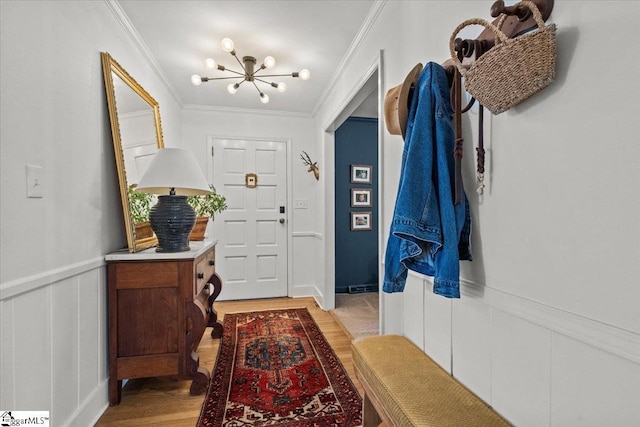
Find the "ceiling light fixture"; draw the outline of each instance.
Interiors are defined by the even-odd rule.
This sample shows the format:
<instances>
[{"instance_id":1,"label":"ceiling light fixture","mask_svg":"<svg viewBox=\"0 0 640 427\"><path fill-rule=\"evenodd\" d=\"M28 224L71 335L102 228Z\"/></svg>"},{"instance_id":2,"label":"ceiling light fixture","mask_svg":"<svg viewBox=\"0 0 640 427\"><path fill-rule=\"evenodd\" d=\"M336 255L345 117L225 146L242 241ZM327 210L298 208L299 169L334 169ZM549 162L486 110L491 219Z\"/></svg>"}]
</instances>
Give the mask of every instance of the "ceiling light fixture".
<instances>
[{"instance_id":1,"label":"ceiling light fixture","mask_svg":"<svg viewBox=\"0 0 640 427\"><path fill-rule=\"evenodd\" d=\"M236 76L211 78L213 77L205 77L195 74L191 77L191 82L198 87L201 83L213 80L236 79L240 78L242 79L227 86L227 91L231 94L235 94L242 83L246 82L250 82L254 85L258 92L260 97L260 101L265 104L269 102L269 96L262 91L255 82L257 81L263 83L275 88L280 92L285 92L287 88L286 84L282 82L278 83L263 80L263 78L270 77L298 77L304 80L308 80L311 76L309 70L303 69L299 72L294 72L286 74L257 74L262 70L271 68L275 66L275 59L271 56L266 57L261 65L256 69L257 62L255 57L251 56L244 56L241 62L234 49L234 44L232 40L228 38L224 38L221 43L223 50L231 54L238 62L242 68L243 72L232 70L216 63L216 61L210 58L205 59L206 67L236 74Z\"/></svg>"}]
</instances>

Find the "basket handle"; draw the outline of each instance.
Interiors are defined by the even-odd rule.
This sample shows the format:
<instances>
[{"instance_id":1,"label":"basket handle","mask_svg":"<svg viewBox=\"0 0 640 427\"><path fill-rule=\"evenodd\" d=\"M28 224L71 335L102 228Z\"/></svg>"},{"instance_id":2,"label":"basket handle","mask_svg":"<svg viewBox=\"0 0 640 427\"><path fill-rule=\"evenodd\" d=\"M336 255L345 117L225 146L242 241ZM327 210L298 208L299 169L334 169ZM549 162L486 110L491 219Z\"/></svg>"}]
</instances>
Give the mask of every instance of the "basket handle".
<instances>
[{"instance_id":1,"label":"basket handle","mask_svg":"<svg viewBox=\"0 0 640 427\"><path fill-rule=\"evenodd\" d=\"M508 38L500 29L491 23L481 18L472 18L466 20L457 26L453 32L450 39L450 52L452 60L463 76L465 76L467 70L463 68L461 63L457 56L455 49L455 40L458 33L464 28L471 25L481 25L493 32L498 40L502 42L507 42Z\"/></svg>"},{"instance_id":2,"label":"basket handle","mask_svg":"<svg viewBox=\"0 0 640 427\"><path fill-rule=\"evenodd\" d=\"M504 13L496 25L495 25L481 18L473 18L465 21L456 27L450 39L450 52L452 59L463 76L465 76L467 70L463 68L461 63L455 51L455 39L458 33L464 28L470 25L481 25L493 32L496 36L496 45L498 41L505 42L509 38L500 30L505 20L506 16ZM534 2L527 0L523 0L512 6L515 8L522 6L526 6L531 11L540 31L545 31L546 29L544 20L540 11Z\"/></svg>"},{"instance_id":3,"label":"basket handle","mask_svg":"<svg viewBox=\"0 0 640 427\"><path fill-rule=\"evenodd\" d=\"M545 30L545 23L541 13L535 3L531 1L527 0L523 0L513 6L517 7L520 6L525 6L529 8L533 15L534 19L538 25L540 30Z\"/></svg>"}]
</instances>

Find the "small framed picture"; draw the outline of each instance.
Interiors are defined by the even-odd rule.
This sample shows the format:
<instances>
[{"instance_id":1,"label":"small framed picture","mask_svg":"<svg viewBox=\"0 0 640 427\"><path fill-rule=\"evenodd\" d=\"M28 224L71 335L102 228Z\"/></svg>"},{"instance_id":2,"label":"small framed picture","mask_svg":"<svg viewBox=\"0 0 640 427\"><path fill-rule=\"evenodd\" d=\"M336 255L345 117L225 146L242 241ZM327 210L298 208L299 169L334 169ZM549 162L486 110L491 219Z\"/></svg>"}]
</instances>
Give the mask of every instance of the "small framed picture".
<instances>
[{"instance_id":1,"label":"small framed picture","mask_svg":"<svg viewBox=\"0 0 640 427\"><path fill-rule=\"evenodd\" d=\"M371 223L371 212L351 212L351 230L353 231L372 230Z\"/></svg>"},{"instance_id":2,"label":"small framed picture","mask_svg":"<svg viewBox=\"0 0 640 427\"><path fill-rule=\"evenodd\" d=\"M245 186L249 188L254 188L257 186L258 178L256 174L254 173L247 173L245 176Z\"/></svg>"},{"instance_id":3,"label":"small framed picture","mask_svg":"<svg viewBox=\"0 0 640 427\"><path fill-rule=\"evenodd\" d=\"M372 207L371 194L371 189L359 189L351 188L351 207Z\"/></svg>"},{"instance_id":4,"label":"small framed picture","mask_svg":"<svg viewBox=\"0 0 640 427\"><path fill-rule=\"evenodd\" d=\"M372 165L351 165L351 183L364 183L368 184L372 183Z\"/></svg>"}]
</instances>

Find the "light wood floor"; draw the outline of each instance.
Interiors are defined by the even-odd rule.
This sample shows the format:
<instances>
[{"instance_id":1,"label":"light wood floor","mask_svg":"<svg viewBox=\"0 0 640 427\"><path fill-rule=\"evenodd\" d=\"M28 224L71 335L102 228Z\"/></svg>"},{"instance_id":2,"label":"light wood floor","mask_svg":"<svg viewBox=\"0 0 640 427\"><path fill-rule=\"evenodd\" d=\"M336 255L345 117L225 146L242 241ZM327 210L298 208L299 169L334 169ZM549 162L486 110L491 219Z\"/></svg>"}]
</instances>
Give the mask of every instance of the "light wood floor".
<instances>
[{"instance_id":1,"label":"light wood floor","mask_svg":"<svg viewBox=\"0 0 640 427\"><path fill-rule=\"evenodd\" d=\"M184 426L195 427L205 395L192 396L188 393L192 381L180 381L167 378L132 379L123 387L121 404L108 408L96 424L98 426L164 426L179 427ZM222 319L225 313L273 309L307 307L342 363L362 396L363 390L355 376L351 356L350 339L345 333L342 327L331 314L320 309L313 298L281 298L258 300L215 302L214 307L218 313L218 318ZM219 340L210 338L210 328L207 328L198 348L200 366L212 371L217 356Z\"/></svg>"}]
</instances>

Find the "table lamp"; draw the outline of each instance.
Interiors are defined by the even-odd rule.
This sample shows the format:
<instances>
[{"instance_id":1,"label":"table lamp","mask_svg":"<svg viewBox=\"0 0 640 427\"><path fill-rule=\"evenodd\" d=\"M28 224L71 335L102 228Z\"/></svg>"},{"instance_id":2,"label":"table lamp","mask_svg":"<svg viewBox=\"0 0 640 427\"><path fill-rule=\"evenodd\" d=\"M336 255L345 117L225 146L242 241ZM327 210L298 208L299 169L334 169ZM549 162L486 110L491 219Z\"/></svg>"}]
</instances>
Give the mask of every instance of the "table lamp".
<instances>
[{"instance_id":1,"label":"table lamp","mask_svg":"<svg viewBox=\"0 0 640 427\"><path fill-rule=\"evenodd\" d=\"M162 148L157 151L135 189L145 193L158 194L158 203L152 207L149 216L150 224L158 239L157 252L180 252L190 250L189 243L189 235L194 225L196 216L194 209L187 203L187 196L210 194L209 185L200 167L194 154L189 150L174 148Z\"/></svg>"}]
</instances>

